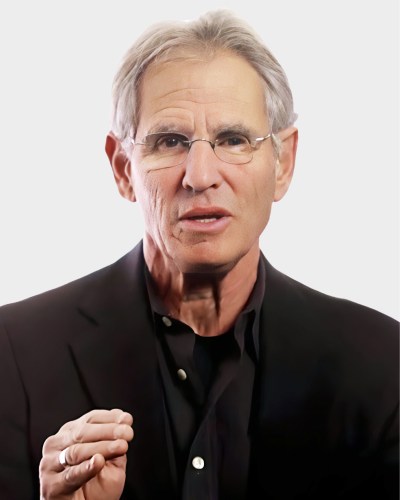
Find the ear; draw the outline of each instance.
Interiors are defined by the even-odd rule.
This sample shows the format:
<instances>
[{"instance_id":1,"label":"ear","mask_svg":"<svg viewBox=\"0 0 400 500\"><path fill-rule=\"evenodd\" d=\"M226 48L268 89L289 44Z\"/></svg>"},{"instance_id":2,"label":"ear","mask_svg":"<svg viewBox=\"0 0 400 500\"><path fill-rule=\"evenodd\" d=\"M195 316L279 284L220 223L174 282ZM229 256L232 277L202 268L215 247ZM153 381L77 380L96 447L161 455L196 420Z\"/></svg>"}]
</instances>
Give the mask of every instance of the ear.
<instances>
[{"instance_id":1,"label":"ear","mask_svg":"<svg viewBox=\"0 0 400 500\"><path fill-rule=\"evenodd\" d=\"M281 142L279 158L278 158L276 166L276 180L274 197L274 201L279 201L286 194L292 179L295 165L298 137L298 130L294 127L290 127L278 133L278 135Z\"/></svg>"},{"instance_id":2,"label":"ear","mask_svg":"<svg viewBox=\"0 0 400 500\"><path fill-rule=\"evenodd\" d=\"M110 162L118 189L122 196L130 201L135 202L136 200L131 172L131 163L119 139L110 131L106 139L105 150Z\"/></svg>"}]
</instances>

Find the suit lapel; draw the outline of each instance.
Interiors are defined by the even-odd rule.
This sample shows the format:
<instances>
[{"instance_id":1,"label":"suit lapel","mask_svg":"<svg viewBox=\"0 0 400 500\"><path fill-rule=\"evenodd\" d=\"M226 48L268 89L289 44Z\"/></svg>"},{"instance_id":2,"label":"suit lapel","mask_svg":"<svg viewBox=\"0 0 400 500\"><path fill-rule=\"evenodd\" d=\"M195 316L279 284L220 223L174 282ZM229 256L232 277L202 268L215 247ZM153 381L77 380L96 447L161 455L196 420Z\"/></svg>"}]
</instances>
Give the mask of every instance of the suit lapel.
<instances>
[{"instance_id":1,"label":"suit lapel","mask_svg":"<svg viewBox=\"0 0 400 500\"><path fill-rule=\"evenodd\" d=\"M156 498L159 491L171 491L172 487L169 467L162 388L157 359L152 318L148 302L143 270L144 264L141 244L122 259L102 272L99 279L90 287L91 291L89 295L83 297L79 309L88 321L87 331L83 332L71 342L71 348L84 387L95 408L120 408L133 414L135 437L129 448L126 491L131 487L140 498Z\"/></svg>"}]
</instances>

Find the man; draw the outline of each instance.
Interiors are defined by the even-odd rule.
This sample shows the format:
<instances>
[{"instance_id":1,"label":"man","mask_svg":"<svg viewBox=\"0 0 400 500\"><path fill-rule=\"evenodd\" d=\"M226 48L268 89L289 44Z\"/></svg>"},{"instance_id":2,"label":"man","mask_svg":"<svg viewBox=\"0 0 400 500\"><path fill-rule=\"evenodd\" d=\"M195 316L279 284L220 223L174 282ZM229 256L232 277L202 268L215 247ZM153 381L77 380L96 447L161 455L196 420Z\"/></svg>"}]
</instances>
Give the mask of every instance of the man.
<instances>
[{"instance_id":1,"label":"man","mask_svg":"<svg viewBox=\"0 0 400 500\"><path fill-rule=\"evenodd\" d=\"M128 52L114 84L114 124L105 146L121 196L141 204L146 226L143 242L117 263L66 286L1 310L1 415L0 489L3 499L37 498L54 499L157 499L164 498L205 499L262 499L397 498L397 325L394 320L362 306L320 294L279 273L260 255L259 237L268 222L272 203L284 197L292 178L298 139L291 95L284 72L275 59L247 26L226 12L209 13L195 22L161 24L147 31Z\"/></svg>"}]
</instances>

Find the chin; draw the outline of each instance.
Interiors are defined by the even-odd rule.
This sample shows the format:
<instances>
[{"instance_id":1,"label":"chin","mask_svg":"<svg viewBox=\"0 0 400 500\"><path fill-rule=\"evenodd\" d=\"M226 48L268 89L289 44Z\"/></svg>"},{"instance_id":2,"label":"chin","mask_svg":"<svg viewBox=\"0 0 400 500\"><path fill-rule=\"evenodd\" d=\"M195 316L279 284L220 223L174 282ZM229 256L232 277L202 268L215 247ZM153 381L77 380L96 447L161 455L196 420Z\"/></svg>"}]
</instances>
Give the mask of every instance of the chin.
<instances>
[{"instance_id":1,"label":"chin","mask_svg":"<svg viewBox=\"0 0 400 500\"><path fill-rule=\"evenodd\" d=\"M183 274L201 274L224 275L230 271L235 265L231 263L227 264L225 263L205 262L195 263L185 263L179 268Z\"/></svg>"},{"instance_id":2,"label":"chin","mask_svg":"<svg viewBox=\"0 0 400 500\"><path fill-rule=\"evenodd\" d=\"M194 252L193 248L179 255L174 256L174 263L183 274L225 274L231 270L237 263L241 257L240 255L234 255L230 254L224 255L219 252Z\"/></svg>"}]
</instances>

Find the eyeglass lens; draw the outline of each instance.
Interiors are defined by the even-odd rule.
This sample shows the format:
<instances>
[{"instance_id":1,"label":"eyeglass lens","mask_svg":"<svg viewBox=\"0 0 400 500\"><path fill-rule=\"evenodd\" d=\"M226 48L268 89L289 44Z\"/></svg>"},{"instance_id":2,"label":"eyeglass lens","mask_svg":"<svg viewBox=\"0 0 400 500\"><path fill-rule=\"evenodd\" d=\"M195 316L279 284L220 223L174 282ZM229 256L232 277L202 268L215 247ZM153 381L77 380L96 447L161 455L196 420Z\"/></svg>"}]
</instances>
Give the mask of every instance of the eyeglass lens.
<instances>
[{"instance_id":1,"label":"eyeglass lens","mask_svg":"<svg viewBox=\"0 0 400 500\"><path fill-rule=\"evenodd\" d=\"M251 161L253 154L253 149L249 141L245 136L238 134L228 136L218 139L214 143L205 139L195 139L190 141L184 136L179 134L165 133L158 133L156 134L150 134L139 144L145 147L145 151L143 151L143 161L151 168L165 168L180 165L185 161L193 144L197 142L208 142L216 155L221 161L232 164L244 164Z\"/></svg>"}]
</instances>

